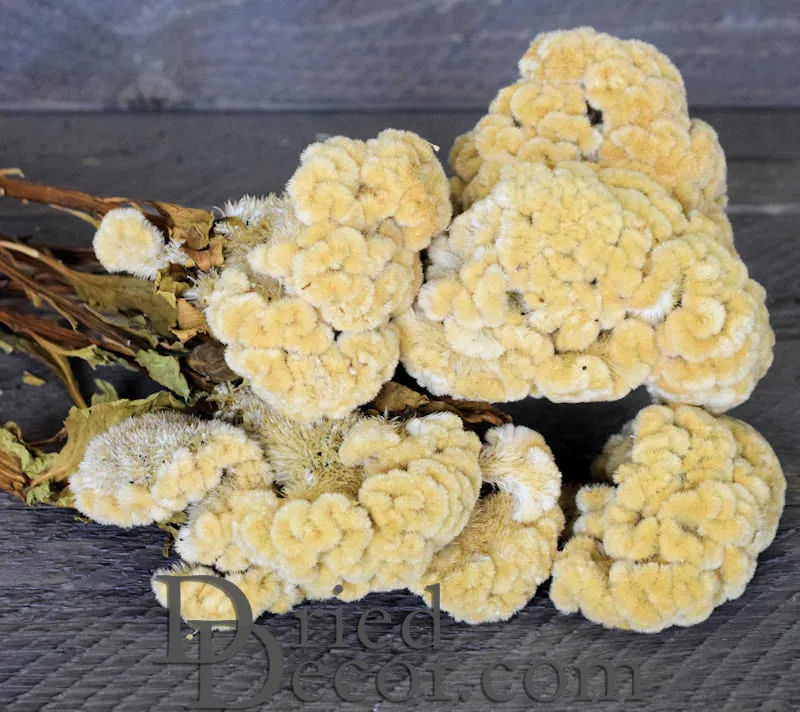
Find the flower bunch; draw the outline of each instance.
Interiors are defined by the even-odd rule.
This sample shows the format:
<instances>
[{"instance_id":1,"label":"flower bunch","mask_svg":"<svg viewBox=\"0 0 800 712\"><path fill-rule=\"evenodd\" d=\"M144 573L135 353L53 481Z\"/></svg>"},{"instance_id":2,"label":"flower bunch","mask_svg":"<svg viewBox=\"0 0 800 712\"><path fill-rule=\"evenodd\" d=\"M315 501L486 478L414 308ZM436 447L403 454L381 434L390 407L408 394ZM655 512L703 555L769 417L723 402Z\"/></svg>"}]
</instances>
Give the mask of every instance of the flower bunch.
<instances>
[{"instance_id":1,"label":"flower bunch","mask_svg":"<svg viewBox=\"0 0 800 712\"><path fill-rule=\"evenodd\" d=\"M0 428L0 487L29 501L71 506L97 523L127 527L157 524L174 534L179 563L155 573L152 589L167 604L161 573L223 576L243 590L255 614L286 611L305 599L355 599L375 591L408 589L426 598L438 583L442 608L466 623L506 620L526 604L552 574L551 599L559 611L581 613L606 626L648 632L700 622L719 604L743 594L760 554L773 540L784 502L785 478L769 443L749 425L721 414L748 399L771 364L774 341L762 287L752 279L737 252L727 215L725 157L713 128L689 115L682 78L670 60L650 45L581 28L537 36L519 64L520 78L497 94L486 115L453 145L449 182L431 144L412 132L389 129L366 141L336 136L307 147L282 194L229 201L218 214L164 202L106 198L29 183L0 172L2 194L64 207L96 225L93 258L73 250L70 267L50 252L13 240L0 240L0 269L13 290L56 315L45 318L0 307L0 346L34 355L53 369L76 402L64 424L66 441L57 453L27 444L13 423ZM535 397L570 403L618 400L640 385L656 400L609 442L594 466L593 481L565 487L551 450L538 433L515 424L487 403ZM74 358L141 369L167 390L131 402L102 381L88 403L69 362ZM232 619L232 603L216 587L194 581L185 585L182 614L189 619ZM391 382L398 361L433 397Z\"/></svg>"}]
</instances>

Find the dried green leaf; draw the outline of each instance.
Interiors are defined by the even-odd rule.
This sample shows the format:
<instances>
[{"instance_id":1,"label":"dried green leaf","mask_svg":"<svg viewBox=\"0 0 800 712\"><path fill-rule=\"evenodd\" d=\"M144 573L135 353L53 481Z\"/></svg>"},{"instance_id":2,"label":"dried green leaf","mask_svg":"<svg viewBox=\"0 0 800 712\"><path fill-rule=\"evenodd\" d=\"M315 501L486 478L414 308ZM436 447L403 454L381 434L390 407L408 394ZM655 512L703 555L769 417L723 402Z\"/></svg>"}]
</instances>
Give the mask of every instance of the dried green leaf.
<instances>
[{"instance_id":1,"label":"dried green leaf","mask_svg":"<svg viewBox=\"0 0 800 712\"><path fill-rule=\"evenodd\" d=\"M15 352L22 353L31 354L31 341L17 335L0 331L0 350L7 354Z\"/></svg>"},{"instance_id":2,"label":"dried green leaf","mask_svg":"<svg viewBox=\"0 0 800 712\"><path fill-rule=\"evenodd\" d=\"M50 503L52 498L51 484L49 480L46 480L41 482L37 485L28 489L25 494L25 500L28 505L35 505L41 503Z\"/></svg>"},{"instance_id":3,"label":"dried green leaf","mask_svg":"<svg viewBox=\"0 0 800 712\"><path fill-rule=\"evenodd\" d=\"M170 328L177 324L177 313L174 296L170 300L164 293L156 291L153 282L132 277L117 275L97 275L71 271L65 275L81 298L85 300L91 307L103 313L118 314L129 312L144 314L150 322L154 331L161 336L170 336Z\"/></svg>"},{"instance_id":4,"label":"dried green leaf","mask_svg":"<svg viewBox=\"0 0 800 712\"><path fill-rule=\"evenodd\" d=\"M166 387L186 400L190 397L190 388L180 368L180 361L176 356L164 355L152 350L139 350L136 355L136 362L140 364L154 381Z\"/></svg>"},{"instance_id":5,"label":"dried green leaf","mask_svg":"<svg viewBox=\"0 0 800 712\"><path fill-rule=\"evenodd\" d=\"M16 425L12 423L8 423L0 427L0 451L13 457L18 464L20 471L32 479L36 478L49 468L56 458L56 453L41 453L25 444Z\"/></svg>"},{"instance_id":6,"label":"dried green leaf","mask_svg":"<svg viewBox=\"0 0 800 712\"><path fill-rule=\"evenodd\" d=\"M27 385L38 387L42 386L46 384L46 380L24 369L22 377L22 382Z\"/></svg>"},{"instance_id":7,"label":"dried green leaf","mask_svg":"<svg viewBox=\"0 0 800 712\"><path fill-rule=\"evenodd\" d=\"M113 384L106 380L98 378L93 379L98 390L91 395L91 405L95 405L103 403L107 403L119 400L118 394Z\"/></svg>"},{"instance_id":8,"label":"dried green leaf","mask_svg":"<svg viewBox=\"0 0 800 712\"><path fill-rule=\"evenodd\" d=\"M27 499L26 492L33 478L40 477L54 462L56 455L52 453L43 453L25 443L17 426L13 423L6 423L0 430L0 489ZM49 494L49 485L46 493L44 489L38 489L33 496L36 502L43 501Z\"/></svg>"}]
</instances>

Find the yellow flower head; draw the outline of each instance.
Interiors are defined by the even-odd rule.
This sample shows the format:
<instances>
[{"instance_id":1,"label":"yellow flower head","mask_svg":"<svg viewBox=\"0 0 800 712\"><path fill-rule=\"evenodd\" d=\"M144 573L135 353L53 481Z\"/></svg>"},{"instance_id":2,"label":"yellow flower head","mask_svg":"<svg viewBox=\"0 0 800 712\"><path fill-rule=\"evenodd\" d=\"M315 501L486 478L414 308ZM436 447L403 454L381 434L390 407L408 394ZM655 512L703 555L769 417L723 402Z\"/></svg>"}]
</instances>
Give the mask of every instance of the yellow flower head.
<instances>
[{"instance_id":1,"label":"yellow flower head","mask_svg":"<svg viewBox=\"0 0 800 712\"><path fill-rule=\"evenodd\" d=\"M538 433L523 427L508 425L488 431L486 445L480 454L483 480L495 486L493 492L478 501L465 528L453 541L435 554L429 567L412 589L430 599L430 593L425 588L439 583L441 606L455 618L472 624L508 619L531 599L539 584L549 577L564 519L557 502L561 488L561 475L545 442Z\"/></svg>"},{"instance_id":2,"label":"yellow flower head","mask_svg":"<svg viewBox=\"0 0 800 712\"><path fill-rule=\"evenodd\" d=\"M672 193L688 209L708 203L725 204L725 158L714 130L704 122L689 119L683 80L671 61L654 47L638 40L623 40L585 28L539 34L519 63L520 80L499 91L487 114L455 143L449 159L456 174L453 188L465 207L489 193L505 163L516 160L554 165L564 161L581 160L633 170L647 174Z\"/></svg>"},{"instance_id":3,"label":"yellow flower head","mask_svg":"<svg viewBox=\"0 0 800 712\"><path fill-rule=\"evenodd\" d=\"M642 410L620 436L612 437L597 465L599 477L613 483L588 486L580 490L576 499L579 511L573 534L555 562L550 596L558 609L565 612L581 611L587 618L611 627L654 633L672 625L690 626L707 618L715 606L741 595L755 569L757 557L773 540L784 501L785 481L778 459L764 438L745 423L728 417L717 417L691 406L652 406Z\"/></svg>"},{"instance_id":4,"label":"yellow flower head","mask_svg":"<svg viewBox=\"0 0 800 712\"><path fill-rule=\"evenodd\" d=\"M260 412L251 410L252 398L245 395L243 424L261 444L274 479L267 489L239 499L242 509L231 506L233 539L239 550L255 565L277 571L283 577L299 584L310 598L328 598L334 586L342 585L344 599L363 595L370 590L383 590L407 586L425 570L434 552L452 539L463 528L478 494L480 479L478 460L479 442L476 436L464 431L460 418L450 414L436 414L399 423L354 415L340 420L324 419L312 424L298 423L264 407ZM229 417L236 413L236 404L222 411Z\"/></svg>"},{"instance_id":5,"label":"yellow flower head","mask_svg":"<svg viewBox=\"0 0 800 712\"><path fill-rule=\"evenodd\" d=\"M245 571L230 574L220 577L210 568L179 563L173 566L157 570L153 575L151 585L157 600L164 607L168 607L167 586L164 582L156 580L160 576L185 576L202 575L223 578L237 586L247 599L254 619L267 611L278 614L284 613L302 601L302 594L296 586L276 576L274 572L253 567ZM193 581L181 582L181 616L188 621L200 620L211 621L236 620L237 616L230 599L223 590L211 584Z\"/></svg>"},{"instance_id":6,"label":"yellow flower head","mask_svg":"<svg viewBox=\"0 0 800 712\"><path fill-rule=\"evenodd\" d=\"M202 498L218 484L225 470L247 461L261 459L259 447L240 430L224 423L203 421L183 414L171 412L158 412L131 417L94 438L89 442L79 468L69 479L70 489L75 494L75 507L84 514L100 523L128 527L162 521Z\"/></svg>"},{"instance_id":7,"label":"yellow flower head","mask_svg":"<svg viewBox=\"0 0 800 712\"><path fill-rule=\"evenodd\" d=\"M429 144L410 132L388 130L368 142L337 137L307 148L284 196L259 199L248 196L225 207L225 218L216 228L226 239L224 270L203 280L195 291L201 295L212 334L227 345L226 360L232 369L249 380L254 390L274 408L298 421L311 422L322 417L340 418L373 397L393 373L399 358L398 335L391 318L409 307L421 285L422 273L418 252L428 245L433 235L444 228L450 219L449 189L444 173Z\"/></svg>"},{"instance_id":8,"label":"yellow flower head","mask_svg":"<svg viewBox=\"0 0 800 712\"><path fill-rule=\"evenodd\" d=\"M540 395L561 403L618 399L642 383L662 397L724 410L744 401L771 363L774 338L769 326L762 288L747 276L746 269L732 247L730 227L719 209L687 211L654 180L626 169L602 168L587 162L563 162L551 168L541 163L508 164L488 195L455 218L447 235L436 239L429 252L430 265L415 308L397 320L401 330L401 358L406 369L433 393L500 402Z\"/></svg>"}]
</instances>

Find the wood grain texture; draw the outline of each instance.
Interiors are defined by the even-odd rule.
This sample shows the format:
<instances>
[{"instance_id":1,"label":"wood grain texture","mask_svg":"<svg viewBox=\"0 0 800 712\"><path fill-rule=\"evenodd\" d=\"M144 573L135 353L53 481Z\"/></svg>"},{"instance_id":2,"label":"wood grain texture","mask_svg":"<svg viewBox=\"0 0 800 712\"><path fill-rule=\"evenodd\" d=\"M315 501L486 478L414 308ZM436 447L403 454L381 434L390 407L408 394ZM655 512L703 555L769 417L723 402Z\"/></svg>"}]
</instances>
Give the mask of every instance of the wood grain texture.
<instances>
[{"instance_id":1,"label":"wood grain texture","mask_svg":"<svg viewBox=\"0 0 800 712\"><path fill-rule=\"evenodd\" d=\"M292 615L262 621L282 643L286 659L286 681L265 710L484 710L493 707L480 692L480 674L487 665L502 661L515 669L497 674L499 685L511 684L515 698L499 707L509 710L537 708L523 695L522 679L527 666L548 659L565 668L593 658L639 662L644 686L642 702L576 702L577 681L570 675L566 693L544 709L761 711L780 712L798 709L800 662L797 579L800 562L800 440L797 436L800 346L797 217L800 212L800 135L795 131L800 112L714 112L703 115L718 128L728 154L733 218L739 248L752 273L769 288L772 316L778 335L775 364L750 401L733 412L765 434L783 463L789 484L786 508L775 543L761 556L758 571L742 597L719 608L703 625L644 635L605 630L578 617L560 615L550 606L545 589L511 622L473 628L444 619L441 650L412 651L401 643L400 622L420 601L408 593L373 595L355 604L319 603L302 608L344 611L346 650L333 650L330 626L312 629L310 648L297 648L298 622ZM164 535L154 527L125 531L81 522L70 512L44 508L31 509L0 495L0 709L16 712L89 710L123 712L177 712L191 705L198 689L196 668L158 663L165 652L166 616L149 593L149 574L164 563L161 552ZM0 116L0 152L4 164L24 167L29 177L107 193L150 195L209 207L239 193L278 190L294 168L300 149L318 134L342 132L366 137L389 125L417 130L447 150L454 136L475 121L475 113L442 113L243 115ZM542 431L567 477L579 477L604 441L647 402L646 394L640 391L617 403L570 406L531 400L505 406L518 422ZM44 436L56 429L70 405L54 379L38 388L20 383L23 369L48 375L25 356L0 357L0 420L16 419L31 436ZM422 672L422 695L430 690L433 661L442 657L456 668L445 676L447 694L470 690L469 701L417 701L399 705L381 701L374 684L376 669L397 656ZM87 242L91 232L72 217L29 206L22 210L0 199L0 231L33 234L37 241ZM263 680L263 652L251 641L238 659L220 665L214 675L216 692L232 701L253 693ZM394 625L382 637L388 648L377 652L366 651L356 638L356 619L372 605L390 608ZM288 677L304 661L315 661L326 669L322 700L303 704L292 694ZM351 658L366 662L370 672L353 688L366 694L362 703L342 703L333 692L333 669ZM81 374L88 389L92 374L116 381L125 396L143 392L147 380L116 368ZM589 688L594 696L603 692L599 674Z\"/></svg>"},{"instance_id":2,"label":"wood grain texture","mask_svg":"<svg viewBox=\"0 0 800 712\"><path fill-rule=\"evenodd\" d=\"M800 106L800 24L795 0L773 0L755 3L745 0L427 0L147 0L110 3L103 0L0 0L0 44L3 48L4 70L0 90L0 109L231 109L409 107L484 107L501 85L514 79L517 61L536 33L587 24L623 37L637 37L656 44L672 58L684 74L692 104L710 106Z\"/></svg>"}]
</instances>

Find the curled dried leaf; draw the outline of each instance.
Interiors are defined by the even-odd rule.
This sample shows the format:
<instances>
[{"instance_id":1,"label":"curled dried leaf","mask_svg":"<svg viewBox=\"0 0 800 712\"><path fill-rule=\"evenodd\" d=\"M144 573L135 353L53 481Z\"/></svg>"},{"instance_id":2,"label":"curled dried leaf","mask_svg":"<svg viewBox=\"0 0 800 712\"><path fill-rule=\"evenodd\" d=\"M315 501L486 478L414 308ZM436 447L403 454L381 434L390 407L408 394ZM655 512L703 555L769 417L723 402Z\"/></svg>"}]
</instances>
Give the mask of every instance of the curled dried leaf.
<instances>
[{"instance_id":1,"label":"curled dried leaf","mask_svg":"<svg viewBox=\"0 0 800 712\"><path fill-rule=\"evenodd\" d=\"M136 362L143 367L149 376L159 384L168 388L185 400L189 398L191 391L185 377L182 372L179 358L173 355L165 355L153 350L139 350L135 357Z\"/></svg>"},{"instance_id":2,"label":"curled dried leaf","mask_svg":"<svg viewBox=\"0 0 800 712\"><path fill-rule=\"evenodd\" d=\"M186 364L192 370L212 384L216 384L233 381L240 378L227 365L224 356L224 347L217 341L208 341L194 347L186 358Z\"/></svg>"},{"instance_id":3,"label":"curled dried leaf","mask_svg":"<svg viewBox=\"0 0 800 712\"><path fill-rule=\"evenodd\" d=\"M406 386L393 381L385 384L375 399L363 407L363 411L390 417L413 417L422 416L437 412L451 412L457 415L467 424L496 426L511 422L511 417L488 403L477 401L457 400L446 398L433 398Z\"/></svg>"}]
</instances>

